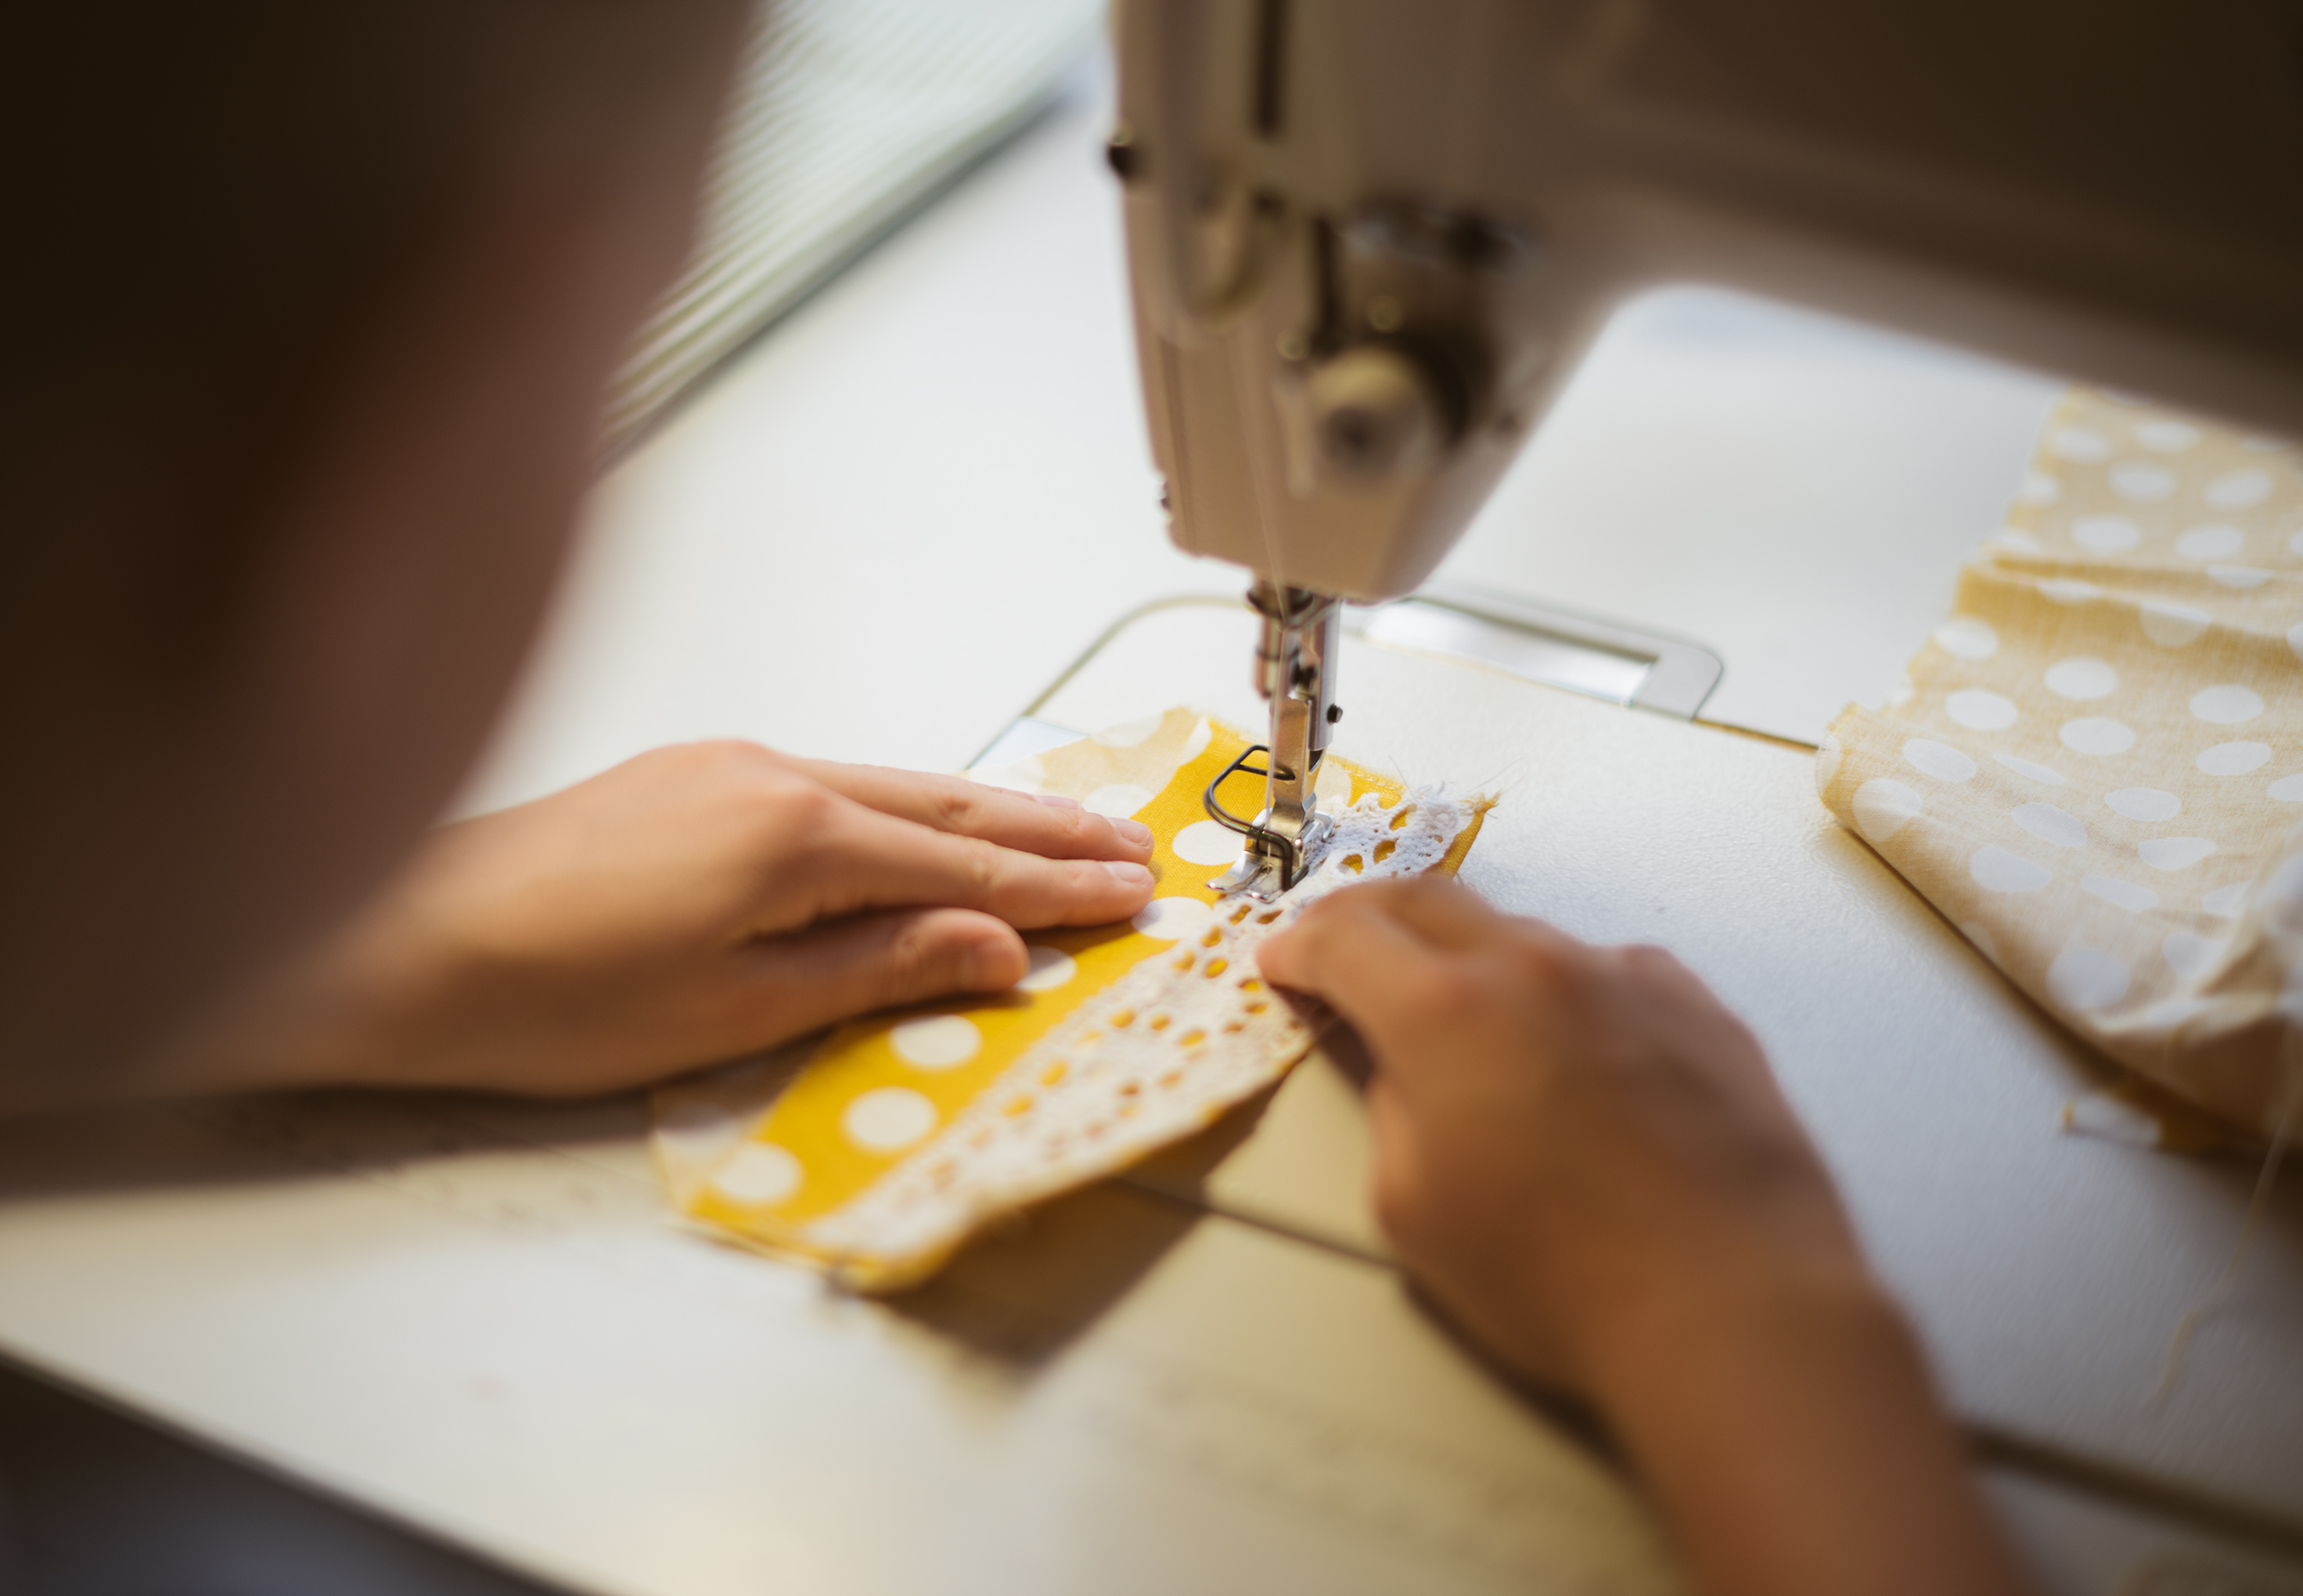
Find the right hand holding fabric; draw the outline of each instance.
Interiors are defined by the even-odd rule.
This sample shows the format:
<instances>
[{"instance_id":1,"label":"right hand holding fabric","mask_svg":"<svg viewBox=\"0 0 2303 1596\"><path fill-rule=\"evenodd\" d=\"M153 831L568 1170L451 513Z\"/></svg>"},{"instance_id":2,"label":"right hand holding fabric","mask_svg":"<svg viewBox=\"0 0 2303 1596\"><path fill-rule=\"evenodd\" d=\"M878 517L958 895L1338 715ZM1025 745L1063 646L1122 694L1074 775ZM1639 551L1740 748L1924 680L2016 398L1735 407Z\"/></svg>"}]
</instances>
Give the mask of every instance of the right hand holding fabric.
<instances>
[{"instance_id":1,"label":"right hand holding fabric","mask_svg":"<svg viewBox=\"0 0 2303 1596\"><path fill-rule=\"evenodd\" d=\"M1674 957L1656 947L1590 947L1536 920L1504 916L1457 885L1427 878L1357 888L1329 896L1263 948L1262 970L1275 984L1319 995L1358 1029L1379 1062L1368 1095L1379 1148L1375 1199L1384 1226L1433 1291L1491 1348L1531 1377L1588 1388L1608 1381L1614 1365L1684 1317L1715 1320L1722 1302L1773 1288L1869 1289L1862 1256L1827 1177L1750 1034Z\"/></svg>"},{"instance_id":2,"label":"right hand holding fabric","mask_svg":"<svg viewBox=\"0 0 2303 1596\"><path fill-rule=\"evenodd\" d=\"M1658 948L1590 946L1538 921L1500 914L1460 885L1429 878L1354 886L1323 899L1261 949L1261 970L1275 985L1320 996L1359 1031L1376 1063L1367 1094L1376 1143L1375 1206L1405 1266L1477 1341L1526 1377L1579 1389L1606 1415L1672 1523L1702 1590L1763 1596L2016 1592L2022 1585L1974 1491L1913 1337L1871 1273L1830 1180L1749 1031L1676 960Z\"/></svg>"}]
</instances>

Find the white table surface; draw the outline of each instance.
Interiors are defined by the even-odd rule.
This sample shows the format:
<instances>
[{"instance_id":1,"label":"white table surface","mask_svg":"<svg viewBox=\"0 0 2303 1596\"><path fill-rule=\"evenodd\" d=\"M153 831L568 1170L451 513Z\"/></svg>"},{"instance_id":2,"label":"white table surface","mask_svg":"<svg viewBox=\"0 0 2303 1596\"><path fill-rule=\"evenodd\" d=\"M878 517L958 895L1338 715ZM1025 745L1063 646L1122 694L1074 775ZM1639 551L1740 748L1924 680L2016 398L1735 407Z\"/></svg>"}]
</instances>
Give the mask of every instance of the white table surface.
<instances>
[{"instance_id":1,"label":"white table surface","mask_svg":"<svg viewBox=\"0 0 2303 1596\"><path fill-rule=\"evenodd\" d=\"M1247 1144L1190 1193L1248 1223L1151 1197L1166 1173L1085 1197L966 1265L941 1295L898 1310L845 1302L803 1276L666 1229L627 1101L553 1112L427 1100L240 1105L0 1131L0 1348L251 1456L586 1591L1177 1589L1669 1589L1651 1525L1605 1465L1497 1386L1406 1303L1365 1222L1354 1106L1321 1067L1299 1074ZM558 619L464 808L534 795L663 740L732 734L832 757L956 769L1118 617L1152 594L1236 592L1238 576L1168 549L1136 412L1113 199L1100 170L1092 97L1048 122L775 331L603 482ZM2249 1292L2201 1339L2178 1400L2153 1409L2145 1383L2160 1330L2209 1276L2244 1175L2054 1137L2051 1111L2080 1068L2067 1045L1812 804L1798 752L1399 656L1360 671L1362 753L1517 791L1476 860L1483 887L1593 933L1679 945L1770 1039L1968 1412L2254 1506L2295 1512L2296 1205L2282 1204ZM2050 388L1979 362L1739 302L1680 295L1620 325L1458 556L1449 574L1708 642L1727 659L1717 718L1801 737L1844 698L1877 693L1941 609L1959 556L1992 525ZM1212 653L1147 683L1121 644L1061 712L1097 714L1093 695L1222 696ZM2054 1586L2110 1592L2127 1565Z\"/></svg>"},{"instance_id":2,"label":"white table surface","mask_svg":"<svg viewBox=\"0 0 2303 1596\"><path fill-rule=\"evenodd\" d=\"M1667 945L1750 1023L1834 1169L1876 1263L1917 1317L1956 1407L1973 1424L2303 1521L2303 1382L2293 1375L2303 1337L2303 1181L2276 1193L2251 1269L2198 1331L2178 1381L2157 1396L2172 1334L2188 1306L2206 1298L2241 1231L2257 1172L2251 1163L2186 1160L2059 1131L2063 1105L2101 1078L2089 1053L2011 986L1814 797L1810 755L1781 743L1666 719L1347 638L1342 661L1354 701L1337 745L1352 758L1396 773L1440 769L1500 797L1462 875L1492 902L1594 940ZM1220 1209L1386 1256L1367 1199L1370 1144L1357 1097L1331 1070L1292 1079L1251 1139L1192 1185ZM1244 613L1198 607L1152 613L1125 631L1041 711L1060 724L1099 726L1141 716L1168 691L1238 718L1254 701L1225 667L1253 637Z\"/></svg>"}]
</instances>

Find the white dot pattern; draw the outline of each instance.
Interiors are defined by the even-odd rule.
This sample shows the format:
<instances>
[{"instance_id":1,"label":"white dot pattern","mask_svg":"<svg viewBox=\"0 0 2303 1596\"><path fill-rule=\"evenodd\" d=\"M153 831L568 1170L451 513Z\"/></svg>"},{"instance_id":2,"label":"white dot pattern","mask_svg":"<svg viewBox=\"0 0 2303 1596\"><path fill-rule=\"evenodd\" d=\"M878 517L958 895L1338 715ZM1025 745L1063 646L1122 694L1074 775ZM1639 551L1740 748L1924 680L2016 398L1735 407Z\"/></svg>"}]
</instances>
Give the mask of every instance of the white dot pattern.
<instances>
[{"instance_id":1,"label":"white dot pattern","mask_svg":"<svg viewBox=\"0 0 2303 1596\"><path fill-rule=\"evenodd\" d=\"M2097 464L2110 458L2113 446L2104 434L2085 426L2071 425L2059 428L2050 435L2048 450L2061 460L2080 464Z\"/></svg>"},{"instance_id":2,"label":"white dot pattern","mask_svg":"<svg viewBox=\"0 0 2303 1596\"><path fill-rule=\"evenodd\" d=\"M841 1129L852 1142L864 1150L882 1154L901 1150L917 1142L935 1128L940 1116L934 1105L926 1096L907 1088L885 1087L862 1093L849 1102L841 1114Z\"/></svg>"},{"instance_id":3,"label":"white dot pattern","mask_svg":"<svg viewBox=\"0 0 2303 1596\"><path fill-rule=\"evenodd\" d=\"M1133 928L1147 936L1162 940L1178 940L1198 935L1206 928L1212 912L1209 905L1200 900L1178 896L1156 897L1131 919Z\"/></svg>"},{"instance_id":4,"label":"white dot pattern","mask_svg":"<svg viewBox=\"0 0 2303 1596\"><path fill-rule=\"evenodd\" d=\"M2178 482L2174 473L2156 464L2139 462L2125 462L2113 468L2108 477L2113 491L2123 499L2138 503L2155 503L2170 498Z\"/></svg>"},{"instance_id":5,"label":"white dot pattern","mask_svg":"<svg viewBox=\"0 0 2303 1596\"><path fill-rule=\"evenodd\" d=\"M2084 1012L2112 1007L2126 995L2131 981L2130 969L2114 955L2101 949L2076 945L2063 949L2049 967L2047 979L2050 991L2066 1006Z\"/></svg>"},{"instance_id":6,"label":"white dot pattern","mask_svg":"<svg viewBox=\"0 0 2303 1596\"><path fill-rule=\"evenodd\" d=\"M2139 912L2155 907L2159 902L2159 895L2150 889L2122 879L2090 873L2080 879L2079 886L2082 891L2130 912Z\"/></svg>"},{"instance_id":7,"label":"white dot pattern","mask_svg":"<svg viewBox=\"0 0 2303 1596\"><path fill-rule=\"evenodd\" d=\"M2061 698L2077 701L2091 701L2109 697L2118 687L2118 676L2114 668L2104 660L2089 657L2074 657L2060 660L2047 668L2043 678L2048 690Z\"/></svg>"},{"instance_id":8,"label":"white dot pattern","mask_svg":"<svg viewBox=\"0 0 2303 1596\"><path fill-rule=\"evenodd\" d=\"M1170 845L1177 857L1192 863L1211 867L1228 866L1240 857L1244 845L1241 836L1211 819L1189 825L1177 833Z\"/></svg>"},{"instance_id":9,"label":"white dot pattern","mask_svg":"<svg viewBox=\"0 0 2303 1596\"><path fill-rule=\"evenodd\" d=\"M1136 747L1143 743L1162 728L1165 718L1163 715L1152 715L1103 728L1092 735L1091 741L1106 748L1125 749Z\"/></svg>"},{"instance_id":10,"label":"white dot pattern","mask_svg":"<svg viewBox=\"0 0 2303 1596\"><path fill-rule=\"evenodd\" d=\"M2106 807L2127 819L2149 823L2164 822L2175 817L2182 809L2181 800L2175 794L2163 790L2139 787L2118 790L2107 795L2104 801Z\"/></svg>"},{"instance_id":11,"label":"white dot pattern","mask_svg":"<svg viewBox=\"0 0 2303 1596\"><path fill-rule=\"evenodd\" d=\"M2120 516L2090 516L2083 518L2073 525L2072 537L2085 549L2099 554L2119 553L2132 549L2140 542L2140 531L2132 521ZM2092 591L2079 593L2081 598L2093 596Z\"/></svg>"},{"instance_id":12,"label":"white dot pattern","mask_svg":"<svg viewBox=\"0 0 2303 1596\"><path fill-rule=\"evenodd\" d=\"M1056 990L1069 983L1077 974L1077 962L1067 953L1058 948L1041 945L1030 945L1026 947L1028 968L1026 975L1017 983L1019 990L1034 993Z\"/></svg>"},{"instance_id":13,"label":"white dot pattern","mask_svg":"<svg viewBox=\"0 0 2303 1596\"><path fill-rule=\"evenodd\" d=\"M2213 938L2185 931L2169 933L2162 944L2163 956L2179 976L2188 979L2197 980L2208 975L2221 960L2230 946L2230 938Z\"/></svg>"},{"instance_id":14,"label":"white dot pattern","mask_svg":"<svg viewBox=\"0 0 2303 1596\"><path fill-rule=\"evenodd\" d=\"M2205 495L2207 503L2219 509L2234 510L2248 508L2263 503L2270 495L2272 483L2268 474L2261 470L2250 469L2228 474L2216 478L2208 484Z\"/></svg>"},{"instance_id":15,"label":"white dot pattern","mask_svg":"<svg viewBox=\"0 0 2303 1596\"><path fill-rule=\"evenodd\" d=\"M2184 558L2203 562L2226 560L2243 547L2245 540L2240 529L2226 525L2212 525L2196 527L2177 539L2176 549Z\"/></svg>"},{"instance_id":16,"label":"white dot pattern","mask_svg":"<svg viewBox=\"0 0 2303 1596\"><path fill-rule=\"evenodd\" d=\"M1971 617L1954 617L1937 629L1934 635L1936 645L1962 659L1981 660L1989 659L1998 649L1998 639L1995 631L1987 623Z\"/></svg>"},{"instance_id":17,"label":"white dot pattern","mask_svg":"<svg viewBox=\"0 0 2303 1596\"><path fill-rule=\"evenodd\" d=\"M2164 648L2182 648L2197 641L2210 626L2213 617L2207 611L2188 605L2160 600L2146 600L2139 604L2139 623L2147 640Z\"/></svg>"},{"instance_id":18,"label":"white dot pattern","mask_svg":"<svg viewBox=\"0 0 2303 1596\"><path fill-rule=\"evenodd\" d=\"M1832 727L1833 755L1816 773L1824 802L2014 981L2097 1047L2222 1116L2261 1131L2272 1107L2246 1084L2277 1073L2231 1060L2272 1043L2282 968L2303 967L2303 453L2290 441L2248 437L2122 398L2075 390L2058 407L2001 530L1963 572L1951 612L1911 663L1909 696L1882 710L1851 709Z\"/></svg>"},{"instance_id":19,"label":"white dot pattern","mask_svg":"<svg viewBox=\"0 0 2303 1596\"><path fill-rule=\"evenodd\" d=\"M2201 751L2194 760L2195 768L2204 774L2214 776L2231 776L2251 773L2270 761L2273 752L2269 745L2260 742L2242 740L2219 743Z\"/></svg>"},{"instance_id":20,"label":"white dot pattern","mask_svg":"<svg viewBox=\"0 0 2303 1596\"><path fill-rule=\"evenodd\" d=\"M2189 711L2198 719L2217 725L2232 725L2252 720L2262 714L2265 705L2262 697L2248 686L2238 684L2219 684L2203 689L2191 697Z\"/></svg>"},{"instance_id":21,"label":"white dot pattern","mask_svg":"<svg viewBox=\"0 0 2303 1596\"><path fill-rule=\"evenodd\" d=\"M2157 870L2171 871L2187 869L2216 851L2216 844L2210 839L2194 836L2172 836L2148 839L2138 844L2137 853L2141 861Z\"/></svg>"},{"instance_id":22,"label":"white dot pattern","mask_svg":"<svg viewBox=\"0 0 2303 1596\"><path fill-rule=\"evenodd\" d=\"M2203 909L2209 913L2222 918L2235 919L2242 912L2251 886L2250 882L2241 880L2205 894L2201 901Z\"/></svg>"},{"instance_id":23,"label":"white dot pattern","mask_svg":"<svg viewBox=\"0 0 2303 1596\"><path fill-rule=\"evenodd\" d=\"M2036 802L2017 806L2010 816L2019 827L2034 836L2059 847L2074 849L2085 846L2088 839L2085 825L2078 818L2052 804Z\"/></svg>"},{"instance_id":24,"label":"white dot pattern","mask_svg":"<svg viewBox=\"0 0 2303 1596\"><path fill-rule=\"evenodd\" d=\"M1916 738L1906 741L1902 752L1905 761L1915 769L1940 781L1964 783L1973 778L1978 768L1975 760L1959 749L1931 739Z\"/></svg>"},{"instance_id":25,"label":"white dot pattern","mask_svg":"<svg viewBox=\"0 0 2303 1596\"><path fill-rule=\"evenodd\" d=\"M796 1193L803 1181L803 1172L797 1158L782 1147L763 1143L747 1143L734 1153L713 1175L712 1184L724 1197L741 1205L771 1205L782 1202Z\"/></svg>"},{"instance_id":26,"label":"white dot pattern","mask_svg":"<svg viewBox=\"0 0 2303 1596\"><path fill-rule=\"evenodd\" d=\"M1924 804L1919 794L1905 783L1892 778L1883 777L1871 779L1858 789L1852 802L1856 828L1869 840L1879 844L1892 838L1921 812Z\"/></svg>"},{"instance_id":27,"label":"white dot pattern","mask_svg":"<svg viewBox=\"0 0 2303 1596\"><path fill-rule=\"evenodd\" d=\"M2052 767L2012 754L1995 752L1993 758L2000 765L2031 781L2054 785L2066 785L2066 777Z\"/></svg>"},{"instance_id":28,"label":"white dot pattern","mask_svg":"<svg viewBox=\"0 0 2303 1596\"><path fill-rule=\"evenodd\" d=\"M1091 812L1114 818L1131 818L1152 800L1153 794L1143 786L1129 783L1116 783L1095 789L1083 801L1083 807Z\"/></svg>"},{"instance_id":29,"label":"white dot pattern","mask_svg":"<svg viewBox=\"0 0 2303 1596\"><path fill-rule=\"evenodd\" d=\"M2135 429L2136 439L2145 448L2157 452L2171 453L2188 450L2199 441L2201 434L2198 426L2178 421L2161 420L2140 423Z\"/></svg>"},{"instance_id":30,"label":"white dot pattern","mask_svg":"<svg viewBox=\"0 0 2303 1596\"><path fill-rule=\"evenodd\" d=\"M2082 717L2065 722L2059 730L2059 738L2064 746L2075 752L2098 758L2124 754L2135 745L2136 735L2132 728L2121 720L2106 717Z\"/></svg>"},{"instance_id":31,"label":"white dot pattern","mask_svg":"<svg viewBox=\"0 0 2303 1596\"><path fill-rule=\"evenodd\" d=\"M964 1015L949 1014L911 1021L895 1027L890 1034L890 1045L901 1059L918 1068L932 1070L954 1069L974 1058L981 1051L983 1037L978 1027Z\"/></svg>"},{"instance_id":32,"label":"white dot pattern","mask_svg":"<svg viewBox=\"0 0 2303 1596\"><path fill-rule=\"evenodd\" d=\"M1158 792L1150 814L1170 892L1140 917L1153 937L1114 928L1051 928L1031 936L1017 990L857 1017L824 1037L727 1064L659 1088L654 1102L656 1170L688 1217L828 1270L849 1287L873 1292L915 1282L940 1265L981 1221L1116 1171L1209 1123L1228 1105L1274 1084L1312 1042L1305 1020L1261 980L1255 950L1320 894L1366 880L1447 869L1484 807L1430 786L1408 790L1339 759L1326 762L1340 785L1333 831L1311 878L1269 909L1236 896L1215 904L1191 870L1175 879L1174 833L1202 817L1201 790L1246 739L1181 708L1157 722L1066 744L1036 757L1045 790L1077 798L1120 783Z\"/></svg>"},{"instance_id":33,"label":"white dot pattern","mask_svg":"<svg viewBox=\"0 0 2303 1596\"><path fill-rule=\"evenodd\" d=\"M2003 894L2027 894L2046 886L2054 872L2044 865L1993 844L1978 850L1970 859L1970 873L1976 883L1990 892Z\"/></svg>"},{"instance_id":34,"label":"white dot pattern","mask_svg":"<svg viewBox=\"0 0 2303 1596\"><path fill-rule=\"evenodd\" d=\"M2004 695L1981 689L1967 689L1951 693L1945 703L1945 710L1953 722L1970 730L1987 732L2004 730L2014 724L2019 716L2015 704Z\"/></svg>"}]
</instances>

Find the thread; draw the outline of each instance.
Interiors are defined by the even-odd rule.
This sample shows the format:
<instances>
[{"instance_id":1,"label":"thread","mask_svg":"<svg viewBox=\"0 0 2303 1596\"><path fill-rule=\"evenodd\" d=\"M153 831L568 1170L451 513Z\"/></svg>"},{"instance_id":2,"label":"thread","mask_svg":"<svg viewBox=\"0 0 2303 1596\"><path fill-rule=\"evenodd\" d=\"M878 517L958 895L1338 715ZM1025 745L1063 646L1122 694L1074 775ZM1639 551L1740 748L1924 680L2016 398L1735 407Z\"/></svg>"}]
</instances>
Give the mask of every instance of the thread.
<instances>
[{"instance_id":1,"label":"thread","mask_svg":"<svg viewBox=\"0 0 2303 1596\"><path fill-rule=\"evenodd\" d=\"M2282 1108L2231 1255L2216 1280L2183 1313L2172 1334L2162 1376L2145 1406L2156 1407L2173 1391L2193 1337L2212 1313L2226 1305L2240 1277L2268 1210L2277 1175L2294 1130L2299 1107L2303 1107L2303 1047L2291 1020L2283 1032L2282 1049L2283 1082Z\"/></svg>"}]
</instances>

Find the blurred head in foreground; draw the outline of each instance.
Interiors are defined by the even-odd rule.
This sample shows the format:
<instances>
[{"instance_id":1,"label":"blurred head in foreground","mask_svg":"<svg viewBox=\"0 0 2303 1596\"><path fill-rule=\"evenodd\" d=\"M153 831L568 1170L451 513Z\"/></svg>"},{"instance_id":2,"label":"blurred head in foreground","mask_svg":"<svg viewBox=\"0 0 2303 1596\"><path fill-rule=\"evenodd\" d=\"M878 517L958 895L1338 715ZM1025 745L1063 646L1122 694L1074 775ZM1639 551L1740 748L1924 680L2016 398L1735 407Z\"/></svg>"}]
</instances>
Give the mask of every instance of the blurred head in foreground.
<instances>
[{"instance_id":1,"label":"blurred head in foreground","mask_svg":"<svg viewBox=\"0 0 2303 1596\"><path fill-rule=\"evenodd\" d=\"M0 135L12 235L0 277L12 336L0 372L0 693L9 748L0 811L0 1067L28 1082L129 1070L170 1028L347 909L443 804L492 719L535 628L587 479L603 385L644 310L680 264L708 141L748 7L736 0L230 0L193 6L40 6L13 23Z\"/></svg>"}]
</instances>

